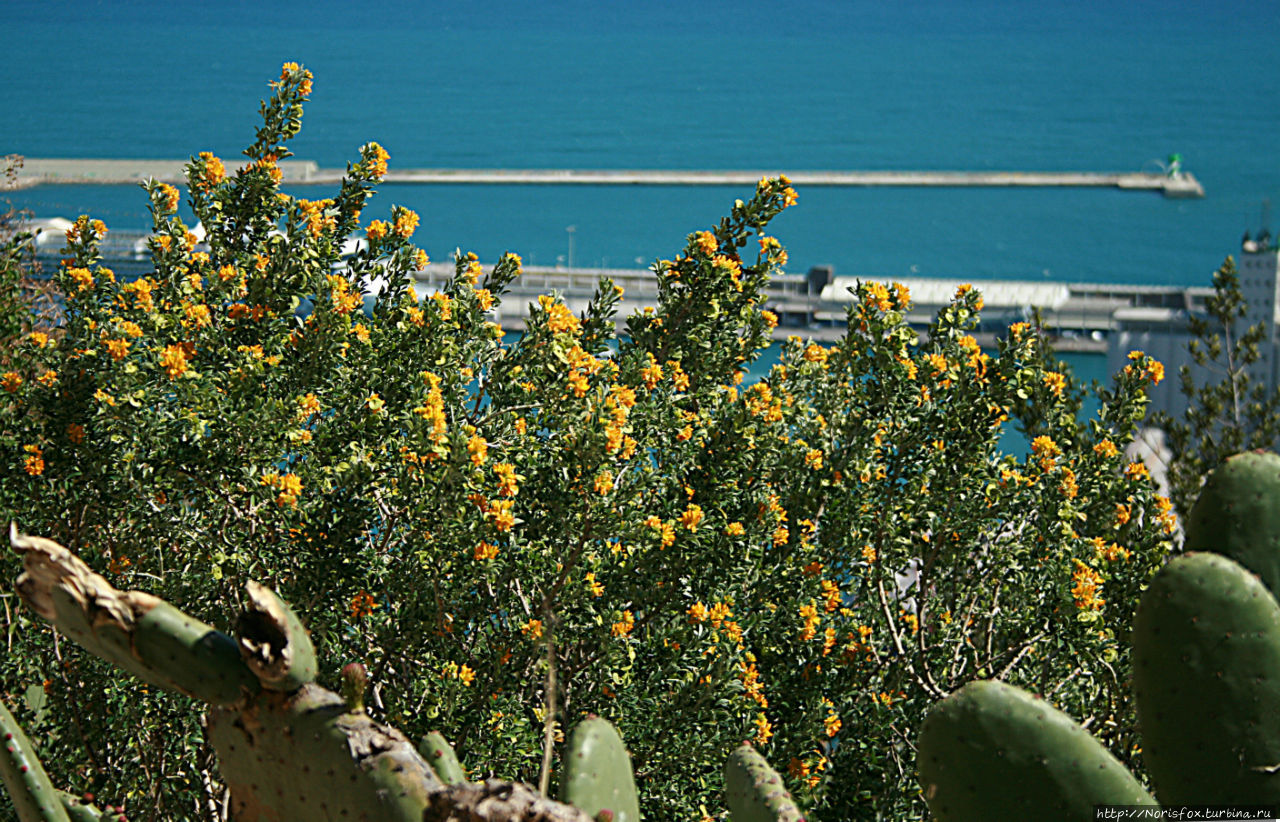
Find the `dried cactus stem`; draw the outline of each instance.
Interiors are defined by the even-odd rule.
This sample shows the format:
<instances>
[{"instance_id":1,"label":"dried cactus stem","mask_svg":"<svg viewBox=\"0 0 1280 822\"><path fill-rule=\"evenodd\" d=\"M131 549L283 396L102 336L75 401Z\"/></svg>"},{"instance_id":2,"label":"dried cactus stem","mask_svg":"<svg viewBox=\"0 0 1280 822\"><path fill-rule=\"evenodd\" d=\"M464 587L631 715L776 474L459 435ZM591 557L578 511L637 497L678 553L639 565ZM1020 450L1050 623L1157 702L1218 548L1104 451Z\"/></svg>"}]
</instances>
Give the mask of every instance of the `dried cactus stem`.
<instances>
[{"instance_id":1,"label":"dried cactus stem","mask_svg":"<svg viewBox=\"0 0 1280 822\"><path fill-rule=\"evenodd\" d=\"M463 783L449 786L444 790L431 795L427 809L421 818L423 822L592 822L592 817L577 808L547 799L530 786L496 780L489 780L482 783Z\"/></svg>"},{"instance_id":2,"label":"dried cactus stem","mask_svg":"<svg viewBox=\"0 0 1280 822\"><path fill-rule=\"evenodd\" d=\"M18 592L31 608L88 651L154 685L216 705L230 705L241 701L261 688L258 679L242 660L233 639L153 596L139 591L120 592L72 553L51 540L21 534L11 525L10 542L23 557L24 571L17 581Z\"/></svg>"},{"instance_id":3,"label":"dried cactus stem","mask_svg":"<svg viewBox=\"0 0 1280 822\"><path fill-rule=\"evenodd\" d=\"M315 650L307 632L293 610L272 590L254 581L249 581L246 586L247 608L237 621L235 628L238 648L246 664L266 689L290 692L304 684L315 681L317 670Z\"/></svg>"}]
</instances>

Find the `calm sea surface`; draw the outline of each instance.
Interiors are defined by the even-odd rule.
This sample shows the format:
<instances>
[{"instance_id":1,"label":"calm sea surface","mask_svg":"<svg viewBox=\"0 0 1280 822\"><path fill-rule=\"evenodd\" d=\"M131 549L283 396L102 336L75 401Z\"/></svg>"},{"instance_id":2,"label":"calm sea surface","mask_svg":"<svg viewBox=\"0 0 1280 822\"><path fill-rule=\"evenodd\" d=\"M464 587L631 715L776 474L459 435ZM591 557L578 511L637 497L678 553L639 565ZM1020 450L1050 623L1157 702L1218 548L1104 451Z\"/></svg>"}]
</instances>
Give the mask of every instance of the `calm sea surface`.
<instances>
[{"instance_id":1,"label":"calm sea surface","mask_svg":"<svg viewBox=\"0 0 1280 822\"><path fill-rule=\"evenodd\" d=\"M604 167L651 168L1151 170L1177 151L1209 194L1196 202L1108 190L911 189L801 189L799 205L774 223L797 271L828 262L841 274L884 278L917 275L1156 283L1201 284L1247 229L1258 230L1264 200L1280 193L1280 4L1272 2L910 2L566 2L239 2L6 0L0 71L0 153L77 157L185 157L205 149L231 159L252 139L258 101L285 59L312 67L317 83L295 154L331 167L353 159L360 143L377 139L400 167ZM423 214L418 240L437 259L460 246L489 259L510 248L537 265L565 260L572 225L575 265L635 266L678 251L687 233L712 224L744 190L730 188L386 186L367 215L404 203ZM42 216L91 213L120 228L145 225L144 197L133 187L41 187L11 198Z\"/></svg>"}]
</instances>

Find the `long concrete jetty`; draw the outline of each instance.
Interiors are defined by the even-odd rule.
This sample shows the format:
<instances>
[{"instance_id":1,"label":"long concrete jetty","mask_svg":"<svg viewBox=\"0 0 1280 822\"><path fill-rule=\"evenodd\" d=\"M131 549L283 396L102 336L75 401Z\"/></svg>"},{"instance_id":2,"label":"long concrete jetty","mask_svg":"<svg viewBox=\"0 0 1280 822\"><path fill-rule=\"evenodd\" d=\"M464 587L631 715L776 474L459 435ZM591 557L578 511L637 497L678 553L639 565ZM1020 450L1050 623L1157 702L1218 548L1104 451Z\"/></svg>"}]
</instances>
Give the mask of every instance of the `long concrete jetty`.
<instances>
[{"instance_id":1,"label":"long concrete jetty","mask_svg":"<svg viewBox=\"0 0 1280 822\"><path fill-rule=\"evenodd\" d=\"M1191 174L1074 172L962 171L829 171L787 171L793 184L801 186L856 187L1100 187L1159 192L1170 198L1203 198L1204 188ZM595 185L701 186L722 185L754 185L760 178L779 174L778 170L491 169L420 168L391 170L382 181L389 184ZM129 184L150 178L174 184L183 184L183 160L26 158L15 183L20 188L46 184ZM312 161L281 161L280 166L287 184L338 184L345 171L322 168Z\"/></svg>"}]
</instances>

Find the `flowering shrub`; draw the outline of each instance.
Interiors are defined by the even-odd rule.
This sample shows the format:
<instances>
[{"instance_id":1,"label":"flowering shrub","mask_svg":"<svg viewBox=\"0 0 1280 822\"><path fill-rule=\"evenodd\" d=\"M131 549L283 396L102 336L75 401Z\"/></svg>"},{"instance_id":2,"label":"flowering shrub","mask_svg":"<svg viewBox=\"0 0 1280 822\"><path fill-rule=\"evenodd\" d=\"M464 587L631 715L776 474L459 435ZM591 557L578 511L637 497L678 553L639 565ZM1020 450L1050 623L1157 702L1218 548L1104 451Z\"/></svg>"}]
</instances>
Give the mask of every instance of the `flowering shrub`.
<instances>
[{"instance_id":1,"label":"flowering shrub","mask_svg":"<svg viewBox=\"0 0 1280 822\"><path fill-rule=\"evenodd\" d=\"M972 678L1003 678L1049 695L1127 758L1136 743L1122 693L1128 673L1127 632L1137 591L1162 559L1171 522L1144 473L1121 463L1158 364L1137 354L1088 424L1077 422L1068 384L1034 329L1017 324L991 356L973 339L982 297L963 287L920 342L903 320L910 296L904 286L860 285L845 337L829 348L792 337L766 379L746 385L745 368L767 344L777 319L762 307L761 287L787 257L764 227L797 199L786 178L765 179L714 228L692 234L681 254L655 264L659 304L630 314L623 339L613 330L622 292L606 279L580 317L551 295L531 306L526 334L511 344L487 317L521 269L514 253L487 268L463 253L445 290L419 299L409 284L427 258L410 243L419 216L401 207L361 227L361 214L389 159L377 144L364 145L335 196L313 202L281 193L278 163L298 129L311 74L290 63L263 107L264 123L239 170L205 152L188 164L190 206L208 232L205 251L177 215L178 191L150 183L153 273L127 284L103 267L96 247L107 227L86 217L75 223L57 281L66 297L63 334L25 336L0 391L0 451L9 466L0 504L25 530L57 538L123 587L145 588L223 626L246 578L277 588L311 628L332 688L343 661L365 661L375 682L369 710L414 737L436 727L455 743L472 776L539 780L545 742L587 711L616 722L631 751L647 814L660 819L722 818L718 768L739 740L752 739L785 770L801 802L834 817L920 815L912 745L929 703ZM65 785L127 800L132 818L215 817L221 790L196 713L183 698L143 691L9 607L4 690L28 696L26 717L46 740L43 754ZM1023 459L997 450L1003 428L1034 417L1032 451ZM358 230L369 245L344 262L343 241Z\"/></svg>"}]
</instances>

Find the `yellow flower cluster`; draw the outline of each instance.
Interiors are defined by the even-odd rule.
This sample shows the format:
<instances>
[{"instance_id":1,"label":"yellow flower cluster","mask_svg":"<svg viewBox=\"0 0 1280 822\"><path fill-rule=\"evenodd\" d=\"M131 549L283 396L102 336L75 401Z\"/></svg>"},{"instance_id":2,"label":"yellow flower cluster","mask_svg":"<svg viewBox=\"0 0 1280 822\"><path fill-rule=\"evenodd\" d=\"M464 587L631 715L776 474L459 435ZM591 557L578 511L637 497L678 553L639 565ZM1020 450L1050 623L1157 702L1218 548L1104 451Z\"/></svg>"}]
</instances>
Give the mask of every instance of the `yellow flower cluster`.
<instances>
[{"instance_id":1,"label":"yellow flower cluster","mask_svg":"<svg viewBox=\"0 0 1280 822\"><path fill-rule=\"evenodd\" d=\"M337 226L337 216L332 212L335 204L333 199L325 199L314 201L299 199L297 203L300 209L302 218L306 225L310 236L314 239L319 238L322 234L335 231Z\"/></svg>"},{"instance_id":2,"label":"yellow flower cluster","mask_svg":"<svg viewBox=\"0 0 1280 822\"><path fill-rule=\"evenodd\" d=\"M188 356L189 348L183 345L168 345L161 353L159 363L162 368L170 379L176 379L186 374L189 370Z\"/></svg>"},{"instance_id":3,"label":"yellow flower cluster","mask_svg":"<svg viewBox=\"0 0 1280 822\"><path fill-rule=\"evenodd\" d=\"M628 638L634 629L634 616L630 610L623 610L620 621L614 622L611 628L611 632L612 636L620 638Z\"/></svg>"},{"instance_id":4,"label":"yellow flower cluster","mask_svg":"<svg viewBox=\"0 0 1280 822\"><path fill-rule=\"evenodd\" d=\"M371 142L362 147L361 151L363 162L368 174L375 179L381 179L388 171L389 154L377 142Z\"/></svg>"},{"instance_id":5,"label":"yellow flower cluster","mask_svg":"<svg viewBox=\"0 0 1280 822\"><path fill-rule=\"evenodd\" d=\"M419 223L419 216L412 210L403 208L398 210L395 216L394 232L405 240L413 235Z\"/></svg>"},{"instance_id":6,"label":"yellow flower cluster","mask_svg":"<svg viewBox=\"0 0 1280 822\"><path fill-rule=\"evenodd\" d=\"M338 274L331 274L326 276L330 287L330 295L334 312L341 314L349 314L363 305L362 294L351 292L351 285L346 278Z\"/></svg>"},{"instance_id":7,"label":"yellow flower cluster","mask_svg":"<svg viewBox=\"0 0 1280 822\"><path fill-rule=\"evenodd\" d=\"M893 307L887 286L883 283L873 282L865 285L863 303L868 308L873 308L883 312L889 312Z\"/></svg>"},{"instance_id":8,"label":"yellow flower cluster","mask_svg":"<svg viewBox=\"0 0 1280 822\"><path fill-rule=\"evenodd\" d=\"M261 484L279 491L275 501L278 506L296 508L298 499L301 495L303 488L300 478L291 472L282 476L274 472L268 472L261 477Z\"/></svg>"},{"instance_id":9,"label":"yellow flower cluster","mask_svg":"<svg viewBox=\"0 0 1280 822\"><path fill-rule=\"evenodd\" d=\"M1153 385L1157 385L1163 380L1165 373L1163 364L1158 361L1148 357L1144 352L1136 350L1128 353L1128 359L1132 362L1124 367L1123 373L1130 376L1137 376L1151 381ZM1144 360L1148 360L1140 370L1134 368L1134 364Z\"/></svg>"},{"instance_id":10,"label":"yellow flower cluster","mask_svg":"<svg viewBox=\"0 0 1280 822\"><path fill-rule=\"evenodd\" d=\"M352 617L358 619L370 616L375 608L379 607L379 605L370 593L363 589L352 597L350 604L350 610Z\"/></svg>"},{"instance_id":11,"label":"yellow flower cluster","mask_svg":"<svg viewBox=\"0 0 1280 822\"><path fill-rule=\"evenodd\" d=\"M820 623L822 618L818 612L815 602L811 599L808 604L800 606L799 611L799 616L803 619L804 623L800 636L801 641L809 641L815 637L817 627Z\"/></svg>"},{"instance_id":12,"label":"yellow flower cluster","mask_svg":"<svg viewBox=\"0 0 1280 822\"><path fill-rule=\"evenodd\" d=\"M547 295L541 295L538 299L540 307L546 312L548 329L552 334L568 333L576 335L580 329L580 323L577 317L562 303Z\"/></svg>"},{"instance_id":13,"label":"yellow flower cluster","mask_svg":"<svg viewBox=\"0 0 1280 822\"><path fill-rule=\"evenodd\" d=\"M497 557L499 551L498 547L485 541L482 541L475 546L473 553L473 558L477 561L484 561L491 560Z\"/></svg>"},{"instance_id":14,"label":"yellow flower cluster","mask_svg":"<svg viewBox=\"0 0 1280 822\"><path fill-rule=\"evenodd\" d=\"M544 629L542 621L537 619L528 619L521 627L522 634L532 640L536 640L542 637Z\"/></svg>"},{"instance_id":15,"label":"yellow flower cluster","mask_svg":"<svg viewBox=\"0 0 1280 822\"><path fill-rule=\"evenodd\" d=\"M153 312L155 307L152 293L156 285L155 281L150 278L140 278L120 287L120 293L125 294L132 294L137 308L148 313Z\"/></svg>"},{"instance_id":16,"label":"yellow flower cluster","mask_svg":"<svg viewBox=\"0 0 1280 822\"><path fill-rule=\"evenodd\" d=\"M494 501L491 505L488 515L490 520L496 529L500 532L510 531L516 522L512 510L515 502L508 500L504 501Z\"/></svg>"},{"instance_id":17,"label":"yellow flower cluster","mask_svg":"<svg viewBox=\"0 0 1280 822\"><path fill-rule=\"evenodd\" d=\"M198 156L202 162L202 173L196 185L206 190L221 183L225 179L226 173L223 161L210 152L200 152Z\"/></svg>"},{"instance_id":18,"label":"yellow flower cluster","mask_svg":"<svg viewBox=\"0 0 1280 822\"><path fill-rule=\"evenodd\" d=\"M42 449L35 445L24 445L23 449L27 455L24 459L24 471L31 476L38 476L42 474L45 468Z\"/></svg>"},{"instance_id":19,"label":"yellow flower cluster","mask_svg":"<svg viewBox=\"0 0 1280 822\"><path fill-rule=\"evenodd\" d=\"M1100 611L1105 603L1098 595L1102 584L1102 577L1098 572L1078 559L1074 559L1075 570L1072 575L1073 586L1071 592L1077 608L1088 611Z\"/></svg>"}]
</instances>

